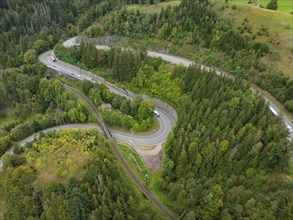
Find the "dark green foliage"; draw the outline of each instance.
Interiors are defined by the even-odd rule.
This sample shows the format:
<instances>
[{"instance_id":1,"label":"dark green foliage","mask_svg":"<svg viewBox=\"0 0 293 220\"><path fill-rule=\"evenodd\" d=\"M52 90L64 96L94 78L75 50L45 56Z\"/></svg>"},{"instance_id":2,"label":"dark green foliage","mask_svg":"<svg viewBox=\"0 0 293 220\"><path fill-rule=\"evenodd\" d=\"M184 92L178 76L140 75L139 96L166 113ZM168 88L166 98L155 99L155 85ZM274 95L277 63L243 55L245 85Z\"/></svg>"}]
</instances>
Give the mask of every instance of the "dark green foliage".
<instances>
[{"instance_id":1,"label":"dark green foliage","mask_svg":"<svg viewBox=\"0 0 293 220\"><path fill-rule=\"evenodd\" d=\"M137 73L141 63L141 56L139 52L134 50L130 50L112 49L110 52L109 57L114 59L109 59L109 65L112 66L113 70L113 76L116 80L121 81L126 81L130 82L131 81L133 77L135 77Z\"/></svg>"},{"instance_id":2,"label":"dark green foliage","mask_svg":"<svg viewBox=\"0 0 293 220\"><path fill-rule=\"evenodd\" d=\"M115 80L122 81L126 81L130 82L136 75L141 65L144 55L141 51L137 50L129 49L114 48L108 51L98 51L93 44L89 44L81 43L81 46L76 46L72 48L65 48L61 45L57 45L55 48L55 52L57 57L65 61L75 64L77 63L82 68L90 70L95 68L95 67L108 65L112 70L113 74L112 75Z\"/></svg>"},{"instance_id":3,"label":"dark green foliage","mask_svg":"<svg viewBox=\"0 0 293 220\"><path fill-rule=\"evenodd\" d=\"M3 128L10 133L0 137L0 156L11 147L12 147L14 142L21 140L34 133L44 129L50 127L71 122L82 122L93 119L90 118L90 112L87 107L81 102L70 92L65 92L62 84L57 80L47 80L37 75L29 76L31 75L21 74L16 71L12 71L3 74L3 85L5 92L7 95L7 100L15 106L16 116L22 118L22 116L31 112L34 113L44 113L45 115L34 120L26 123L17 124L13 123Z\"/></svg>"},{"instance_id":4,"label":"dark green foliage","mask_svg":"<svg viewBox=\"0 0 293 220\"><path fill-rule=\"evenodd\" d=\"M23 55L28 49L32 48L38 53L43 52L56 43L61 35L65 33L72 36L76 34L91 25L91 23L108 12L117 7L125 2L118 0L103 0L99 1L93 0L88 0L82 1L76 0L72 1L68 0L50 0L28 1L16 0L14 1L9 0L5 1L1 1L0 14L0 26L1 30L0 35L0 47L1 51L0 58L0 68L14 66L18 66L24 63L24 59ZM75 25L77 25L77 31L75 26Z\"/></svg>"},{"instance_id":5,"label":"dark green foliage","mask_svg":"<svg viewBox=\"0 0 293 220\"><path fill-rule=\"evenodd\" d=\"M293 90L290 87L289 79L274 71L270 74L262 74L261 77L251 77L256 73L267 71L267 66L261 61L261 57L269 52L269 48L267 44L255 40L253 35L246 25L247 18L243 21L243 26L233 30L231 23L221 17L221 15L216 13L208 0L201 1L183 0L180 5L173 8L162 9L159 14L143 14L137 11L129 11L124 8L120 10L110 13L102 19L105 31L112 34L114 33L135 38L156 38L171 41L176 45L191 44L197 45L200 48L207 48L213 51L223 51L232 60L229 62L229 71L237 76L248 80L252 80L275 96L280 102L285 103L291 99L287 98L284 94L286 90L293 94ZM115 68L113 72L118 80L121 80L119 71L123 71L119 67ZM269 3L275 5L277 1L273 0ZM120 66L123 64L117 61L115 65ZM292 111L290 107L286 107L288 111ZM272 82L273 78L278 81ZM118 56L118 60L122 59Z\"/></svg>"},{"instance_id":6,"label":"dark green foliage","mask_svg":"<svg viewBox=\"0 0 293 220\"><path fill-rule=\"evenodd\" d=\"M40 184L37 173L41 170L22 161L23 165L15 167L13 164L5 164L4 170L1 171L0 182L1 186L0 191L1 201L5 207L4 218L11 219L58 219L62 220L71 219L117 219L121 220L126 219L162 219L155 210L144 203L141 205L141 198L134 189L133 183L129 180L111 151L108 143L101 133L91 130L86 131L52 132L43 135L39 142L46 143L50 146L51 141L57 138L60 140L60 145L74 139L77 141L83 140L83 148L88 145L87 140L93 140L91 147L86 150L90 153L90 158L84 168L85 170L83 177L70 177L62 184L55 181L46 181ZM10 162L13 157L21 158L25 155L11 155ZM27 155L34 150L32 149L26 149ZM63 148L57 145L57 149ZM33 148L38 148L38 145Z\"/></svg>"},{"instance_id":7,"label":"dark green foliage","mask_svg":"<svg viewBox=\"0 0 293 220\"><path fill-rule=\"evenodd\" d=\"M112 93L105 85L101 85L95 84L87 80L84 80L79 83L83 91L92 101L97 108L102 104L102 102L111 104L111 107L117 110L111 111L113 110L103 109L102 111L102 115L105 121L110 125L124 128L128 130L132 129L137 132L140 131L145 131L149 129L152 125L152 119L154 115L154 105L153 101L149 100L143 100L140 95L136 95L132 101L118 94ZM69 112L69 117L75 113L73 112Z\"/></svg>"},{"instance_id":8,"label":"dark green foliage","mask_svg":"<svg viewBox=\"0 0 293 220\"><path fill-rule=\"evenodd\" d=\"M290 102L293 98L293 80L288 77L286 77L281 74L268 74L262 76L260 80L259 78L256 82L260 87L268 91L281 102L284 103L286 108L289 112L293 112L291 105L290 107Z\"/></svg>"},{"instance_id":9,"label":"dark green foliage","mask_svg":"<svg viewBox=\"0 0 293 220\"><path fill-rule=\"evenodd\" d=\"M276 10L278 9L278 0L271 0L266 7L267 9Z\"/></svg>"},{"instance_id":10,"label":"dark green foliage","mask_svg":"<svg viewBox=\"0 0 293 220\"><path fill-rule=\"evenodd\" d=\"M111 13L103 19L104 27L105 31L137 38L148 37L155 37L161 39L170 40L176 44L190 43L195 44L201 44L201 46L217 50L221 50L233 56L238 53L243 53L247 54L251 53L257 57L256 62L261 55L268 52L268 46L262 43L256 42L250 37L245 37L236 31L229 28L228 22L220 18L212 8L208 0L200 1L183 0L180 5L173 8L169 7L161 10L160 14L143 14L133 11L129 11L124 8L118 11ZM234 51L234 55L230 53ZM234 62L238 62L235 58Z\"/></svg>"},{"instance_id":11,"label":"dark green foliage","mask_svg":"<svg viewBox=\"0 0 293 220\"><path fill-rule=\"evenodd\" d=\"M170 198L178 200L188 211L185 218L217 219L221 216L230 217L234 219L247 217L252 218L265 218L270 219L278 216L280 209L272 210L273 201L277 198L276 190L265 188L274 182L268 175L280 172L288 167L289 155L289 144L287 138L287 132L281 119L273 116L262 98L254 96L251 90L237 81L218 76L212 73L204 72L195 67L191 67L182 72L185 84L184 89L190 95L181 101L179 110L180 114L177 125L167 141L166 150L167 158L164 163L163 175L164 181L162 187L168 194ZM256 203L260 204L257 210L253 205L249 206L250 202ZM267 198L261 193L269 193L273 198ZM284 215L289 215L287 208ZM174 77L181 75L173 73ZM289 207L288 203L283 206Z\"/></svg>"}]
</instances>

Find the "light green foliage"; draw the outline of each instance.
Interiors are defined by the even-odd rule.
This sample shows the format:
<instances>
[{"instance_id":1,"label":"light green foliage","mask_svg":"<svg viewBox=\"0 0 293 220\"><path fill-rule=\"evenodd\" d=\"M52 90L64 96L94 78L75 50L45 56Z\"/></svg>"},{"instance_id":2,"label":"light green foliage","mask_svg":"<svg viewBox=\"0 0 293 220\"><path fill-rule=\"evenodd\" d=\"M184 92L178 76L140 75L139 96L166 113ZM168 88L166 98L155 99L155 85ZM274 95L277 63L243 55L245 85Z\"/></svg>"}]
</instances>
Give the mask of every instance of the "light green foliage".
<instances>
[{"instance_id":1,"label":"light green foliage","mask_svg":"<svg viewBox=\"0 0 293 220\"><path fill-rule=\"evenodd\" d=\"M23 218L32 219L58 219L62 220L71 219L108 219L112 216L117 216L121 219L145 219L142 217L146 215L152 219L162 219L155 209L132 188L135 188L130 180L125 179L126 175L109 149L109 145L106 139L102 134L95 130L79 130L75 131L63 130L65 131L52 132L42 135L41 139L34 142L25 151L23 155L15 155L12 157L22 157L27 158L32 152L35 156L35 160L26 160L29 162L20 164L5 163L4 170L1 171L0 182L1 186L0 191L2 205L6 208L4 215L14 219L19 219Z\"/></svg>"},{"instance_id":2,"label":"light green foliage","mask_svg":"<svg viewBox=\"0 0 293 220\"><path fill-rule=\"evenodd\" d=\"M138 120L142 122L144 120L149 119L147 118L152 118L154 115L154 104L152 100L143 100L140 104L140 105L138 109L137 116Z\"/></svg>"},{"instance_id":3,"label":"light green foliage","mask_svg":"<svg viewBox=\"0 0 293 220\"><path fill-rule=\"evenodd\" d=\"M131 129L135 132L138 132L147 131L151 128L152 124L151 118L148 117L147 119L139 121L133 118L128 115L122 114L122 113L115 110L113 111L111 111L107 109L105 109L102 113L102 115L107 124L110 124L108 125L126 129L130 131ZM153 114L153 113L154 112L150 113Z\"/></svg>"},{"instance_id":4,"label":"light green foliage","mask_svg":"<svg viewBox=\"0 0 293 220\"><path fill-rule=\"evenodd\" d=\"M291 0L278 0L277 2L277 6L278 6L277 10L282 12L291 13L293 9L293 4ZM271 1L272 0L255 0L251 2L255 2L261 5L261 7L266 8ZM245 3L245 4L249 1L235 0L231 0L231 2L240 3Z\"/></svg>"},{"instance_id":5,"label":"light green foliage","mask_svg":"<svg viewBox=\"0 0 293 220\"><path fill-rule=\"evenodd\" d=\"M148 65L144 65L138 72L137 76L134 79L133 77L132 83L137 86L137 87L141 89L145 87L149 86L151 77L153 76L154 72L155 72L153 67Z\"/></svg>"},{"instance_id":6,"label":"light green foliage","mask_svg":"<svg viewBox=\"0 0 293 220\"><path fill-rule=\"evenodd\" d=\"M90 99L92 100L94 105L97 107L101 105L102 103L102 101L99 89L98 88L94 88L90 90L89 95Z\"/></svg>"},{"instance_id":7,"label":"light green foliage","mask_svg":"<svg viewBox=\"0 0 293 220\"><path fill-rule=\"evenodd\" d=\"M32 48L37 52L35 53L39 54L46 51L49 48L50 44L48 41L42 40L41 39L37 40L35 43L34 41Z\"/></svg>"},{"instance_id":8,"label":"light green foliage","mask_svg":"<svg viewBox=\"0 0 293 220\"><path fill-rule=\"evenodd\" d=\"M159 13L163 7L165 10L168 7L173 7L180 4L180 1L172 0L173 1L169 1L163 2L165 1L155 4L146 4L142 5L134 4L127 6L127 10L131 10L135 11L139 10L142 13L150 13L148 14Z\"/></svg>"},{"instance_id":9,"label":"light green foliage","mask_svg":"<svg viewBox=\"0 0 293 220\"><path fill-rule=\"evenodd\" d=\"M28 64L31 64L35 62L37 58L37 54L36 50L30 49L24 54L24 62Z\"/></svg>"},{"instance_id":10,"label":"light green foliage","mask_svg":"<svg viewBox=\"0 0 293 220\"><path fill-rule=\"evenodd\" d=\"M5 91L7 101L14 105L14 112L16 117L18 117L23 121L25 118L27 121L23 123L17 122L13 122L5 126L4 128L8 133L0 137L0 156L16 142L36 132L49 127L70 122L84 122L88 120L94 120L91 115L91 112L85 104L77 100L76 96L70 92L65 91L62 84L57 79L50 80L44 79L37 75L30 76L25 74L18 74L13 71L3 74L3 88ZM46 114L43 116L38 116L30 117L31 113L37 114L38 113Z\"/></svg>"},{"instance_id":11,"label":"light green foliage","mask_svg":"<svg viewBox=\"0 0 293 220\"><path fill-rule=\"evenodd\" d=\"M60 131L57 135L53 133L47 134L47 137L51 137L54 138L52 142L48 142L46 138L42 138L32 144L32 149L26 149L26 152L31 152L37 160L30 160L29 165L36 167L38 171L41 179L43 174L47 172L46 170L49 169L56 170L51 175L52 180L58 178L62 178L76 175L81 176L83 172L78 168L85 166L90 157L90 153L95 151L97 149L94 147L90 147L95 145L96 143L95 139L97 138L101 139L97 132L91 131L79 130L75 132L67 131Z\"/></svg>"},{"instance_id":12,"label":"light green foliage","mask_svg":"<svg viewBox=\"0 0 293 220\"><path fill-rule=\"evenodd\" d=\"M171 78L171 74L165 71L163 66L164 65L160 66L158 73L154 71L153 67L146 65L144 67L140 69L137 75L132 81L133 85L140 89L141 92L146 93L150 93L150 95L157 97L162 100L166 101L172 104L172 105L176 105L178 102L182 94L181 90L180 85L177 81Z\"/></svg>"}]
</instances>

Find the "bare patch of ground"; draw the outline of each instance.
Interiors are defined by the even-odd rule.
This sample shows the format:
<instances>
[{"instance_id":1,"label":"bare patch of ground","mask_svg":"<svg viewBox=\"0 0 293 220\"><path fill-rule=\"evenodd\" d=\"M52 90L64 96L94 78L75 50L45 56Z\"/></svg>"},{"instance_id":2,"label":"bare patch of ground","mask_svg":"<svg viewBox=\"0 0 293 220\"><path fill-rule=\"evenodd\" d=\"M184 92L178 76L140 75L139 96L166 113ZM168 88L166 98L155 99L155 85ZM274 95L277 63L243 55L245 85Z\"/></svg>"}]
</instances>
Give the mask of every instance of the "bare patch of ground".
<instances>
[{"instance_id":1,"label":"bare patch of ground","mask_svg":"<svg viewBox=\"0 0 293 220\"><path fill-rule=\"evenodd\" d=\"M140 154L140 155L142 158L147 167L151 169L153 173L159 171L161 167L162 163L162 151L158 152L160 153L148 155Z\"/></svg>"}]
</instances>

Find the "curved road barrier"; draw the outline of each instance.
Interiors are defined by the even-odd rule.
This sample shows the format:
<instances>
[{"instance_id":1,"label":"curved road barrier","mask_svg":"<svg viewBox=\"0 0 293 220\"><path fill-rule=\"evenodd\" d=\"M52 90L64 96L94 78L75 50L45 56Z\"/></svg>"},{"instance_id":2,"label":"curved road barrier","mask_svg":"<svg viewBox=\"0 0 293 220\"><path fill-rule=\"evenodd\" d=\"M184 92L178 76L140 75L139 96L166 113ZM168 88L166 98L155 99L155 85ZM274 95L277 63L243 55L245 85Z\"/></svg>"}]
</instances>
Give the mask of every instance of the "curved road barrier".
<instances>
[{"instance_id":1,"label":"curved road barrier","mask_svg":"<svg viewBox=\"0 0 293 220\"><path fill-rule=\"evenodd\" d=\"M191 65L196 63L192 61L185 58L180 57L166 54L152 51L148 50L147 55L151 57L157 57L161 58L166 61L175 64L181 64L187 67ZM289 132L289 136L288 137L289 141L293 141L293 124L282 112L282 111L267 98L263 95L263 97L268 104L270 109L275 116L280 116L282 117ZM91 39L89 38L80 36L76 36L64 42L63 45L66 47L70 47L75 45L79 45L82 42L89 42L96 43L95 39ZM200 65L201 69L203 69L209 71L213 71L218 75L222 75L226 76L230 78L234 78L236 77L231 74L229 74L229 73L218 68L210 67L204 65ZM109 49L111 48L107 45L96 45L97 50L98 49ZM252 88L250 89L254 92L252 93L258 93Z\"/></svg>"},{"instance_id":2,"label":"curved road barrier","mask_svg":"<svg viewBox=\"0 0 293 220\"><path fill-rule=\"evenodd\" d=\"M176 111L169 105L157 99L150 97L146 95L141 95L145 99L152 99L156 106L155 110L159 112L160 116L161 117L157 117L160 125L158 130L154 133L150 135L146 136L135 135L119 131L111 130L114 138L118 141L127 142L131 141L135 146L157 146L150 151L141 151L138 153L149 154L154 154L158 153L161 149L162 143L164 143L169 135L171 131L173 126L177 120L178 116ZM125 97L132 99L135 95L133 92L120 88L115 85L108 82L103 78L92 73L70 64L58 60L54 62L51 58L51 56L55 56L53 51L49 51L44 53L39 56L39 60L48 67L59 72L63 74L79 80L91 80L97 83L106 85L110 91ZM140 150L136 147L137 151Z\"/></svg>"}]
</instances>

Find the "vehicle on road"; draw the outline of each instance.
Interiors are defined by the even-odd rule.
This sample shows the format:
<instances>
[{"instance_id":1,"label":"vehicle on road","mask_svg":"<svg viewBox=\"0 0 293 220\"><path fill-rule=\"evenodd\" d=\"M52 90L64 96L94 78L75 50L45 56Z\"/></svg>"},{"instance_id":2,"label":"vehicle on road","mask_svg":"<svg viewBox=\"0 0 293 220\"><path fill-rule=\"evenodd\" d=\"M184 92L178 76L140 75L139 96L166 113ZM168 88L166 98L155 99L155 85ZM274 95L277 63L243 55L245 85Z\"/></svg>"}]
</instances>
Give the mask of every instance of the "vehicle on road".
<instances>
[{"instance_id":1,"label":"vehicle on road","mask_svg":"<svg viewBox=\"0 0 293 220\"><path fill-rule=\"evenodd\" d=\"M274 115L278 116L278 114L276 110L271 106L269 106L269 108L272 112Z\"/></svg>"},{"instance_id":2,"label":"vehicle on road","mask_svg":"<svg viewBox=\"0 0 293 220\"><path fill-rule=\"evenodd\" d=\"M95 84L96 82L96 81L90 78L85 78Z\"/></svg>"},{"instance_id":3,"label":"vehicle on road","mask_svg":"<svg viewBox=\"0 0 293 220\"><path fill-rule=\"evenodd\" d=\"M161 116L160 115L158 111L154 110L154 115L157 117Z\"/></svg>"},{"instance_id":4,"label":"vehicle on road","mask_svg":"<svg viewBox=\"0 0 293 220\"><path fill-rule=\"evenodd\" d=\"M286 124L287 129L291 132L293 131L293 130L290 125Z\"/></svg>"},{"instance_id":5,"label":"vehicle on road","mask_svg":"<svg viewBox=\"0 0 293 220\"><path fill-rule=\"evenodd\" d=\"M55 62L57 60L53 57L55 56L51 56L52 61Z\"/></svg>"}]
</instances>

